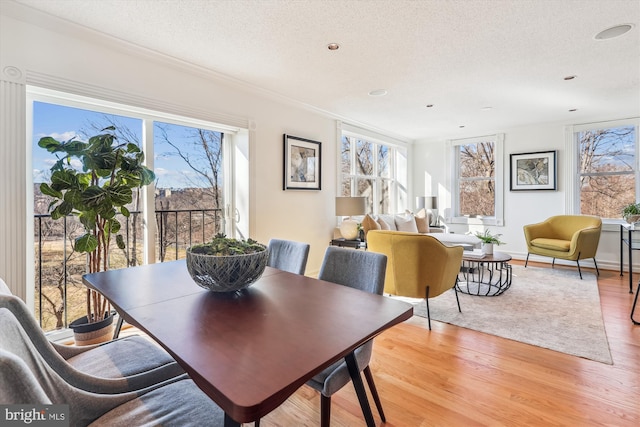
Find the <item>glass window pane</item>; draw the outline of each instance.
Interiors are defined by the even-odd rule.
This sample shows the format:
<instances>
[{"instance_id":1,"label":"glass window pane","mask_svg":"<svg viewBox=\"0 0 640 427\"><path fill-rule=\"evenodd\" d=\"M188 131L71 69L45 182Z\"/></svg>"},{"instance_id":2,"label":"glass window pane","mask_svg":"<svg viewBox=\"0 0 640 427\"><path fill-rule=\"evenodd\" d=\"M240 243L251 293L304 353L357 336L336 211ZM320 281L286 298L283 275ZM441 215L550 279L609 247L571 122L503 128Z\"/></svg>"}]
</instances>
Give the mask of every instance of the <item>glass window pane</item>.
<instances>
[{"instance_id":1,"label":"glass window pane","mask_svg":"<svg viewBox=\"0 0 640 427\"><path fill-rule=\"evenodd\" d=\"M635 159L635 133L633 125L626 127L590 130L585 132L579 132L578 137L580 152L580 173L586 173L613 172L630 172L634 171Z\"/></svg>"},{"instance_id":2,"label":"glass window pane","mask_svg":"<svg viewBox=\"0 0 640 427\"><path fill-rule=\"evenodd\" d=\"M32 154L34 192L35 301L35 313L45 331L67 327L68 323L86 314L86 290L80 277L86 272L87 254L73 252L73 241L84 234L84 229L76 217L71 216L54 221L50 217L48 209L52 198L41 193L39 184L50 182L51 174L50 168L58 159L56 155L38 146L41 137L50 136L61 142L72 140L87 141L90 137L100 134L106 127L113 126L119 143L132 143L140 147L143 120L129 117L35 101L33 105L33 131ZM131 213L129 220L118 214L116 218L121 224L120 234L125 238L125 250L118 249L114 237L111 241L109 263L110 270L140 264L143 245L141 221L137 221L141 207L141 198L139 192L134 190L133 202L126 206ZM72 158L68 167L78 170L82 168L79 160Z\"/></svg>"},{"instance_id":3,"label":"glass window pane","mask_svg":"<svg viewBox=\"0 0 640 427\"><path fill-rule=\"evenodd\" d=\"M214 131L166 123L156 122L154 126L154 141L156 184L155 204L158 235L157 244L157 259L161 261L185 258L186 247L209 240L217 233L223 231L222 210L224 205L223 182L223 133Z\"/></svg>"},{"instance_id":4,"label":"glass window pane","mask_svg":"<svg viewBox=\"0 0 640 427\"><path fill-rule=\"evenodd\" d=\"M380 179L380 193L377 213L390 213L390 187L391 181L386 179Z\"/></svg>"},{"instance_id":5,"label":"glass window pane","mask_svg":"<svg viewBox=\"0 0 640 427\"><path fill-rule=\"evenodd\" d=\"M622 210L624 206L635 202L635 174L626 174L624 175L592 176L585 176L581 178L580 199L580 214L595 215L605 218L622 218Z\"/></svg>"},{"instance_id":6,"label":"glass window pane","mask_svg":"<svg viewBox=\"0 0 640 427\"><path fill-rule=\"evenodd\" d=\"M389 147L381 145L378 148L378 176L382 177L387 178L391 177L391 171L389 158L390 156L390 152Z\"/></svg>"},{"instance_id":7,"label":"glass window pane","mask_svg":"<svg viewBox=\"0 0 640 427\"><path fill-rule=\"evenodd\" d=\"M343 135L341 139L341 172L344 174L352 174L351 165L351 139Z\"/></svg>"},{"instance_id":8,"label":"glass window pane","mask_svg":"<svg viewBox=\"0 0 640 427\"><path fill-rule=\"evenodd\" d=\"M366 213L372 213L373 211L374 183L375 182L371 179L357 179L357 192L356 196L366 197Z\"/></svg>"},{"instance_id":9,"label":"glass window pane","mask_svg":"<svg viewBox=\"0 0 640 427\"><path fill-rule=\"evenodd\" d=\"M479 143L467 144L459 146L459 155L460 177L464 178L477 177L490 177L494 176L495 161L494 158L494 142L481 142Z\"/></svg>"},{"instance_id":10,"label":"glass window pane","mask_svg":"<svg viewBox=\"0 0 640 427\"><path fill-rule=\"evenodd\" d=\"M365 175L369 176L373 175L374 153L374 147L372 143L367 141L361 140L356 140L356 160L357 164L356 173L360 175Z\"/></svg>"},{"instance_id":11,"label":"glass window pane","mask_svg":"<svg viewBox=\"0 0 640 427\"><path fill-rule=\"evenodd\" d=\"M460 181L460 215L477 216L495 216L495 193L493 180L474 180L472 181Z\"/></svg>"},{"instance_id":12,"label":"glass window pane","mask_svg":"<svg viewBox=\"0 0 640 427\"><path fill-rule=\"evenodd\" d=\"M353 178L343 175L342 181L341 184L341 192L340 196L343 197L351 197L352 193L352 184Z\"/></svg>"}]
</instances>

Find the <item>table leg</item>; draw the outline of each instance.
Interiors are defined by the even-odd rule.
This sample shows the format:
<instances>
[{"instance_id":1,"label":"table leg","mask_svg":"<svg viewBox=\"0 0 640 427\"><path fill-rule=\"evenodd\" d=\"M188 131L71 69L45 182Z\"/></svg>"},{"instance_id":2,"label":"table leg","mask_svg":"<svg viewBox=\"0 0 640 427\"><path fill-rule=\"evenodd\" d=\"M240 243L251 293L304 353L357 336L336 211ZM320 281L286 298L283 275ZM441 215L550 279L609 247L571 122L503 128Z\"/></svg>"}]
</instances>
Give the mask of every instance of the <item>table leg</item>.
<instances>
[{"instance_id":1,"label":"table leg","mask_svg":"<svg viewBox=\"0 0 640 427\"><path fill-rule=\"evenodd\" d=\"M233 419L226 413L225 412L224 421L224 427L241 427L241 423L239 423Z\"/></svg>"},{"instance_id":2,"label":"table leg","mask_svg":"<svg viewBox=\"0 0 640 427\"><path fill-rule=\"evenodd\" d=\"M634 313L637 305L638 299L638 297L640 293L640 282L639 280L638 285L638 286L636 290L636 294L634 300L634 301L631 312L630 317L632 321L635 325L640 325L640 321L635 320L634 317Z\"/></svg>"},{"instance_id":3,"label":"table leg","mask_svg":"<svg viewBox=\"0 0 640 427\"><path fill-rule=\"evenodd\" d=\"M358 368L354 353L352 352L345 357L346 363L361 407L363 412L367 427L374 427L375 425L370 405L366 393L360 372Z\"/></svg>"},{"instance_id":4,"label":"table leg","mask_svg":"<svg viewBox=\"0 0 640 427\"><path fill-rule=\"evenodd\" d=\"M629 274L629 283L630 293L633 293L633 271L632 250L632 233L630 228L628 231L628 252Z\"/></svg>"}]
</instances>

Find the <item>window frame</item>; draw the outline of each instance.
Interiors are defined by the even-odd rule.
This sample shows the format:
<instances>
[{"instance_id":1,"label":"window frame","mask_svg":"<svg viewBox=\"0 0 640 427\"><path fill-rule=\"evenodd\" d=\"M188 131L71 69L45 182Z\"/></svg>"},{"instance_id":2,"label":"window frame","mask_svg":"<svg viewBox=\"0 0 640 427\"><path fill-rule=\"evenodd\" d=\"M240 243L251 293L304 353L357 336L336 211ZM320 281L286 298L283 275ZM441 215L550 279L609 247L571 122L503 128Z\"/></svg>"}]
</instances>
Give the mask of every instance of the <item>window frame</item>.
<instances>
[{"instance_id":1,"label":"window frame","mask_svg":"<svg viewBox=\"0 0 640 427\"><path fill-rule=\"evenodd\" d=\"M635 182L635 200L640 200L640 127L640 118L636 117L632 118L615 120L571 125L565 127L565 148L567 153L569 153L568 166L565 174L566 182L571 183L567 186L566 199L567 213L577 215L581 214L580 168L580 150L578 141L578 134L585 131L630 126L635 127L635 162L634 166ZM620 218L602 218L604 231L619 231L619 224L627 222Z\"/></svg>"},{"instance_id":2,"label":"window frame","mask_svg":"<svg viewBox=\"0 0 640 427\"><path fill-rule=\"evenodd\" d=\"M504 226L504 133L498 133L484 136L446 140L449 172L447 174L448 180L447 185L450 190L450 208L445 208L446 204L440 208L444 214L445 222L453 224L470 224L492 226ZM495 163L494 168L495 200L494 198L494 216L478 216L460 215L460 168L458 152L458 147L462 145L476 144L482 142L494 142Z\"/></svg>"},{"instance_id":3,"label":"window frame","mask_svg":"<svg viewBox=\"0 0 640 427\"><path fill-rule=\"evenodd\" d=\"M383 213L393 214L407 209L408 195L407 183L409 175L408 160L408 147L402 144L390 141L382 136L372 136L370 132L363 132L352 129L349 125L339 124L337 134L338 144L337 157L338 161L337 166L338 177L337 182L337 194L342 196L342 183L346 180L350 180L351 196L357 197L357 180L373 180L373 195L372 212L367 213L376 215ZM373 170L372 175L365 175L358 173L356 165L356 152L355 148L356 140L365 141L374 145L373 156ZM350 172L346 173L342 171L342 137L348 138L351 146L350 153ZM381 176L379 169L379 146L388 147L388 158L389 176ZM387 182L389 187L388 206L388 212L378 212L381 200L382 183ZM401 158L405 158L405 166L403 169L400 163Z\"/></svg>"}]
</instances>

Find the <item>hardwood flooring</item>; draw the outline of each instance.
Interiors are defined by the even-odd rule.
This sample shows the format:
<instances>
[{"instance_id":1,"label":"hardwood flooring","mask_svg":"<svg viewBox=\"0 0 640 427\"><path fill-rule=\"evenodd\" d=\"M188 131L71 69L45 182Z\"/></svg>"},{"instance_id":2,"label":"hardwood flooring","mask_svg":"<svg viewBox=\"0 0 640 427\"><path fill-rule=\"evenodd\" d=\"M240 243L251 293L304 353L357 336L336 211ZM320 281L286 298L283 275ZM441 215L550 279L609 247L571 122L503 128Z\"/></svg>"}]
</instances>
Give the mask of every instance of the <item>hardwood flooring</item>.
<instances>
[{"instance_id":1,"label":"hardwood flooring","mask_svg":"<svg viewBox=\"0 0 640 427\"><path fill-rule=\"evenodd\" d=\"M434 321L430 332L425 319L416 316L376 337L371 367L388 422L383 424L373 407L376 425L393 427L462 426L640 426L640 326L634 326L629 318L633 295L629 293L627 276L621 277L617 271L601 270L598 282L605 325L614 364L608 365ZM320 398L318 393L304 386L286 402L261 421L261 426L320 426ZM364 426L364 421L353 387L349 384L332 397L331 427Z\"/></svg>"}]
</instances>

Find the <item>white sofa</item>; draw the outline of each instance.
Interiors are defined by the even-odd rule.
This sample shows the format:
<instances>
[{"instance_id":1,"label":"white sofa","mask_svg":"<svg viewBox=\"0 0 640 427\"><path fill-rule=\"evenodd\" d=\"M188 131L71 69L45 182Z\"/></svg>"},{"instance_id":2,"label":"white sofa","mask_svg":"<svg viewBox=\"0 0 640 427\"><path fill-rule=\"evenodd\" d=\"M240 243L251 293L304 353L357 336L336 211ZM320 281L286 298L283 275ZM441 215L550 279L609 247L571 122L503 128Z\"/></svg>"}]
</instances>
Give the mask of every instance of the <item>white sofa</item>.
<instances>
[{"instance_id":1,"label":"white sofa","mask_svg":"<svg viewBox=\"0 0 640 427\"><path fill-rule=\"evenodd\" d=\"M475 236L466 234L456 234L446 232L446 228L439 228L429 227L429 218L422 210L414 215L410 213L398 214L381 214L368 216L379 224L383 220L389 230L406 231L430 235L439 240L446 245L469 245L475 248L480 248L481 241ZM351 217L363 225L366 234L369 230L366 226L367 222L364 215Z\"/></svg>"}]
</instances>

